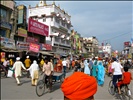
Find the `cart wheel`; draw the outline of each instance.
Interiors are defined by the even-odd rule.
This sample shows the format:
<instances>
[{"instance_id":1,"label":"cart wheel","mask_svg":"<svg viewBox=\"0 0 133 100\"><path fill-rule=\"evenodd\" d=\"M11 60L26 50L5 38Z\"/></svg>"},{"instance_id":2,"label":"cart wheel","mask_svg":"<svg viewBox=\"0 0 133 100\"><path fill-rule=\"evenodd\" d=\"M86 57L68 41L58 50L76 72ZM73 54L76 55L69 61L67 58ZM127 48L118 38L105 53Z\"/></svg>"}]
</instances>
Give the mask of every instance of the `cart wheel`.
<instances>
[{"instance_id":1,"label":"cart wheel","mask_svg":"<svg viewBox=\"0 0 133 100\"><path fill-rule=\"evenodd\" d=\"M39 97L43 95L45 91L45 84L43 80L42 80L38 81L38 82L36 86L36 93Z\"/></svg>"}]
</instances>

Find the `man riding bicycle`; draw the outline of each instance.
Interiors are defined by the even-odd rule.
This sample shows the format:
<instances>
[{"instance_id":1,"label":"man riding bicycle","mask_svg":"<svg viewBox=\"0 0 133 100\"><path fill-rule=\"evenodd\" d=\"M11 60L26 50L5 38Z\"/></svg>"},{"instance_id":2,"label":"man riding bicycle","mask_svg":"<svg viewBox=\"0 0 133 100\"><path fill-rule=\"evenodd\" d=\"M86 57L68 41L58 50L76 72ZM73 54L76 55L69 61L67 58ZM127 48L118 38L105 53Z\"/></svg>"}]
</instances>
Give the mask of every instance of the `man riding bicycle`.
<instances>
[{"instance_id":1,"label":"man riding bicycle","mask_svg":"<svg viewBox=\"0 0 133 100\"><path fill-rule=\"evenodd\" d=\"M115 86L115 90L117 88L117 84L116 84L118 80L122 78L123 68L123 67L119 62L118 63L116 58L112 58L113 60L112 67L113 81L113 85Z\"/></svg>"},{"instance_id":2,"label":"man riding bicycle","mask_svg":"<svg viewBox=\"0 0 133 100\"><path fill-rule=\"evenodd\" d=\"M47 59L49 58L45 58L45 62L43 66L43 73L44 71L46 78L45 76L45 81L47 85L47 82L49 82L49 92L52 92L52 82L53 68L53 64ZM47 80L48 80L49 81L47 81Z\"/></svg>"}]
</instances>

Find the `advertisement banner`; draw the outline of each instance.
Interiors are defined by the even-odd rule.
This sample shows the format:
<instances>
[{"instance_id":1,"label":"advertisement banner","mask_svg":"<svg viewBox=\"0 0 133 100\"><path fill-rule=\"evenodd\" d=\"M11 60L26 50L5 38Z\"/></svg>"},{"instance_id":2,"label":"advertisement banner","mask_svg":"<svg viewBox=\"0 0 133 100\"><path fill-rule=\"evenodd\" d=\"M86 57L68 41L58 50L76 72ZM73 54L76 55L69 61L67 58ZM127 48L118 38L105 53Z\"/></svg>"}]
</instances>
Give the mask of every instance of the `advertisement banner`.
<instances>
[{"instance_id":1,"label":"advertisement banner","mask_svg":"<svg viewBox=\"0 0 133 100\"><path fill-rule=\"evenodd\" d=\"M1 47L5 47L11 49L15 49L15 41L11 39L4 37L0 37L1 45Z\"/></svg>"},{"instance_id":2,"label":"advertisement banner","mask_svg":"<svg viewBox=\"0 0 133 100\"><path fill-rule=\"evenodd\" d=\"M37 52L38 54L40 47L40 45L36 44L30 43L29 48L30 51Z\"/></svg>"},{"instance_id":3,"label":"advertisement banner","mask_svg":"<svg viewBox=\"0 0 133 100\"><path fill-rule=\"evenodd\" d=\"M22 9L18 11L18 24L22 24L23 22L23 9Z\"/></svg>"},{"instance_id":4,"label":"advertisement banner","mask_svg":"<svg viewBox=\"0 0 133 100\"><path fill-rule=\"evenodd\" d=\"M29 48L29 43L25 42L23 42L17 41L16 46L17 49L20 50L28 50Z\"/></svg>"},{"instance_id":5,"label":"advertisement banner","mask_svg":"<svg viewBox=\"0 0 133 100\"><path fill-rule=\"evenodd\" d=\"M0 27L3 27L11 30L12 26L10 23L4 21L0 21Z\"/></svg>"},{"instance_id":6,"label":"advertisement banner","mask_svg":"<svg viewBox=\"0 0 133 100\"><path fill-rule=\"evenodd\" d=\"M26 40L28 42L34 43L38 43L38 39L33 37L27 37Z\"/></svg>"},{"instance_id":7,"label":"advertisement banner","mask_svg":"<svg viewBox=\"0 0 133 100\"><path fill-rule=\"evenodd\" d=\"M28 31L31 32L42 35L43 36L48 36L49 34L49 26L46 25L36 21L37 20L34 20L30 18L29 17L28 27Z\"/></svg>"},{"instance_id":8,"label":"advertisement banner","mask_svg":"<svg viewBox=\"0 0 133 100\"><path fill-rule=\"evenodd\" d=\"M27 37L27 30L20 28L18 28L18 35L23 37Z\"/></svg>"},{"instance_id":9,"label":"advertisement banner","mask_svg":"<svg viewBox=\"0 0 133 100\"><path fill-rule=\"evenodd\" d=\"M5 52L1 52L0 58L2 63L3 61L4 63L5 57Z\"/></svg>"},{"instance_id":10,"label":"advertisement banner","mask_svg":"<svg viewBox=\"0 0 133 100\"><path fill-rule=\"evenodd\" d=\"M52 45L48 44L41 44L40 50L52 50Z\"/></svg>"},{"instance_id":11,"label":"advertisement banner","mask_svg":"<svg viewBox=\"0 0 133 100\"><path fill-rule=\"evenodd\" d=\"M132 44L128 41L129 42L124 42L124 47L130 47L131 45Z\"/></svg>"}]
</instances>

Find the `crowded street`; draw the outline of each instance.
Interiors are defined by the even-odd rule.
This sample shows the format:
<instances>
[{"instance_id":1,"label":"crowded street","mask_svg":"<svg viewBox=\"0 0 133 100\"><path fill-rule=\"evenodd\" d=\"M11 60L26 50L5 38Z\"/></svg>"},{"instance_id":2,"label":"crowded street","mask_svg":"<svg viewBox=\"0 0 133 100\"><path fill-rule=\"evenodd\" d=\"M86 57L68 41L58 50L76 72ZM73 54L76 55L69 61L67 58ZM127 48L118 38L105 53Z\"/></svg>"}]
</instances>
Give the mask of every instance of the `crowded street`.
<instances>
[{"instance_id":1,"label":"crowded street","mask_svg":"<svg viewBox=\"0 0 133 100\"><path fill-rule=\"evenodd\" d=\"M1 0L0 29L0 64L1 96L1 100L133 100L133 21L133 1L102 1L74 1L56 0L31 0L27 1L19 0Z\"/></svg>"},{"instance_id":2,"label":"crowded street","mask_svg":"<svg viewBox=\"0 0 133 100\"><path fill-rule=\"evenodd\" d=\"M47 93L43 95L40 97L39 98L36 94L35 87L31 86L30 79L30 78L25 77L21 79L21 80L23 84L20 86L16 86L16 82L14 78L5 78L1 79L1 100L63 100L63 94L60 88L60 83L58 83L54 84L53 88L53 92L51 93ZM106 75L105 78L105 82L103 86L98 86L98 90L94 97L95 97L95 100L118 100L120 99L115 99L115 97L109 94L108 89L108 85L111 78ZM133 93L133 81L132 81L129 87L132 92ZM67 73L67 76L71 75L74 72L72 71L71 71ZM133 94L132 95L133 98ZM132 98L131 100L133 100ZM132 71L133 73L133 70Z\"/></svg>"}]
</instances>

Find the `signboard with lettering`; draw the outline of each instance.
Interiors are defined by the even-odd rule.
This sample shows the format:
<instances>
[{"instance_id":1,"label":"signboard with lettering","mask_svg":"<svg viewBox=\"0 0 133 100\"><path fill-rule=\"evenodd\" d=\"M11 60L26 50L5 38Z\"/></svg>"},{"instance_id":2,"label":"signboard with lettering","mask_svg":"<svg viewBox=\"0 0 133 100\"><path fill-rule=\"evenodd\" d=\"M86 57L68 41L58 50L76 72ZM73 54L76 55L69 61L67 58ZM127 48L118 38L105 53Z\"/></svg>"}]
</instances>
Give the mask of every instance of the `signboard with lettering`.
<instances>
[{"instance_id":1,"label":"signboard with lettering","mask_svg":"<svg viewBox=\"0 0 133 100\"><path fill-rule=\"evenodd\" d=\"M28 50L29 48L29 43L25 42L23 42L17 41L16 46L17 49L22 50Z\"/></svg>"},{"instance_id":2,"label":"signboard with lettering","mask_svg":"<svg viewBox=\"0 0 133 100\"><path fill-rule=\"evenodd\" d=\"M41 45L40 50L52 50L52 45L48 44L41 44L40 47Z\"/></svg>"},{"instance_id":3,"label":"signboard with lettering","mask_svg":"<svg viewBox=\"0 0 133 100\"><path fill-rule=\"evenodd\" d=\"M27 37L27 30L20 28L18 28L18 35L23 37Z\"/></svg>"},{"instance_id":4,"label":"signboard with lettering","mask_svg":"<svg viewBox=\"0 0 133 100\"><path fill-rule=\"evenodd\" d=\"M4 37L0 37L1 45L1 47L5 47L11 49L15 49L15 41L11 39Z\"/></svg>"},{"instance_id":5,"label":"signboard with lettering","mask_svg":"<svg viewBox=\"0 0 133 100\"><path fill-rule=\"evenodd\" d=\"M37 52L38 54L40 47L40 45L36 44L30 43L29 48L30 51Z\"/></svg>"},{"instance_id":6,"label":"signboard with lettering","mask_svg":"<svg viewBox=\"0 0 133 100\"><path fill-rule=\"evenodd\" d=\"M26 40L28 42L34 43L38 43L38 39L33 37L27 37Z\"/></svg>"},{"instance_id":7,"label":"signboard with lettering","mask_svg":"<svg viewBox=\"0 0 133 100\"><path fill-rule=\"evenodd\" d=\"M36 21L37 20L34 20L30 18L29 17L28 27L28 31L31 32L42 35L43 36L48 36L49 34L49 26L46 25Z\"/></svg>"}]
</instances>

